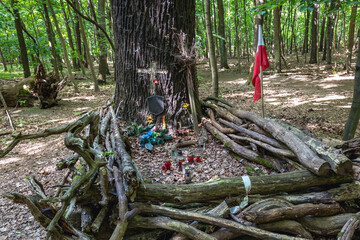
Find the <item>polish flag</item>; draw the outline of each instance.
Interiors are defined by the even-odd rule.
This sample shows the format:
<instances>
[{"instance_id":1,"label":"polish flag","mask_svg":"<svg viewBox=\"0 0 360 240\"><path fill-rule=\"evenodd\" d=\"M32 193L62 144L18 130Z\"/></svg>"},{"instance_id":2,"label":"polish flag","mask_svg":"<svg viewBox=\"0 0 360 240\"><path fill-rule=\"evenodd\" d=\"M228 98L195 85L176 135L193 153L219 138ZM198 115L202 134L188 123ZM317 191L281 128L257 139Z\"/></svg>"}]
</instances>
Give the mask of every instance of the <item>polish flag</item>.
<instances>
[{"instance_id":1,"label":"polish flag","mask_svg":"<svg viewBox=\"0 0 360 240\"><path fill-rule=\"evenodd\" d=\"M264 45L264 42L262 34L262 28L260 24L258 27L258 42L256 55L254 69L252 78L252 82L255 88L254 97L254 101L261 99L261 90L260 71L260 67L261 65L263 71L269 67L269 64L267 56L266 49Z\"/></svg>"}]
</instances>

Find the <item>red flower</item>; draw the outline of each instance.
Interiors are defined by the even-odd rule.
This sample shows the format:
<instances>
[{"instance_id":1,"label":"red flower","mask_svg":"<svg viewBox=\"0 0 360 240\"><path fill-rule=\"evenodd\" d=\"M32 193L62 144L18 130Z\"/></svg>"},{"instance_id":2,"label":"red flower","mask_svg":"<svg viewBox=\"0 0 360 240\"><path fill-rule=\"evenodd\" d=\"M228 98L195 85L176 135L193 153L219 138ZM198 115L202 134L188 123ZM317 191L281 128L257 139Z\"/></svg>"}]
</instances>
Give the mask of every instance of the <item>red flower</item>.
<instances>
[{"instance_id":1,"label":"red flower","mask_svg":"<svg viewBox=\"0 0 360 240\"><path fill-rule=\"evenodd\" d=\"M158 79L154 79L153 82L156 86L157 85L159 84L159 80Z\"/></svg>"},{"instance_id":2,"label":"red flower","mask_svg":"<svg viewBox=\"0 0 360 240\"><path fill-rule=\"evenodd\" d=\"M165 171L166 169L166 167L164 166L162 166L162 170Z\"/></svg>"},{"instance_id":3,"label":"red flower","mask_svg":"<svg viewBox=\"0 0 360 240\"><path fill-rule=\"evenodd\" d=\"M171 162L169 161L168 160L165 164L166 171L167 170L171 170Z\"/></svg>"},{"instance_id":4,"label":"red flower","mask_svg":"<svg viewBox=\"0 0 360 240\"><path fill-rule=\"evenodd\" d=\"M194 157L190 156L192 157L188 157L188 161L189 163L193 163L194 159Z\"/></svg>"},{"instance_id":5,"label":"red flower","mask_svg":"<svg viewBox=\"0 0 360 240\"><path fill-rule=\"evenodd\" d=\"M201 162L201 157L199 156L196 157L196 162L199 162L197 163Z\"/></svg>"}]
</instances>

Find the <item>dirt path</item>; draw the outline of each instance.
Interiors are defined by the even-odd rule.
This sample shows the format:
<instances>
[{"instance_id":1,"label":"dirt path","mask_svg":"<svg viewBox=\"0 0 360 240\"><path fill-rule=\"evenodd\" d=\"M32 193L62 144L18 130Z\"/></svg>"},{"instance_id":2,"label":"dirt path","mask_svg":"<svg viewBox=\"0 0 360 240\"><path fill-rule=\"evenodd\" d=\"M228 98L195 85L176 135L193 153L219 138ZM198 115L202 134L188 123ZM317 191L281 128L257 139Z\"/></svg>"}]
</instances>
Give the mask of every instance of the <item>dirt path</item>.
<instances>
[{"instance_id":1,"label":"dirt path","mask_svg":"<svg viewBox=\"0 0 360 240\"><path fill-rule=\"evenodd\" d=\"M324 71L324 66L316 67L305 65L300 70L295 68L287 70L288 74L271 74L265 76L265 92L266 114L271 117L289 120L302 126L306 126L320 136L340 138L345 124L352 101L353 75L346 75L342 72L333 75L328 71ZM1 176L0 187L0 195L7 192L14 192L29 193L24 179L29 175L33 175L48 187L58 183L64 172L55 170L55 164L60 160L71 154L63 144L63 136L55 136L45 139L22 142L10 153L4 158L0 160L0 172ZM83 112L94 109L104 104L105 100L113 95L115 85L101 86L101 93L96 95L86 82L81 86L81 93L74 95L70 87L66 87L60 96L61 100L59 105L50 109L41 110L36 107L30 108L15 108L10 110L18 129L24 132L32 132L73 121ZM28 212L26 207L14 204L0 196L0 240L9 239L44 239L45 232ZM204 154L204 159L196 181L205 181L217 176L230 176L241 175L247 172L244 166L233 159L226 150L222 149L214 140L210 139L209 147L213 152ZM253 90L252 86L244 85L248 75L230 70L220 72L220 93L222 97L238 105L243 109L260 113L261 109L261 102L252 102ZM166 182L183 181L176 175L161 174L161 163L152 160L159 157L169 158L169 154L164 151L169 145L163 147L156 150L156 154L150 154L135 147L135 158L141 166L146 178L153 182ZM211 85L210 74L207 64L200 64L198 75L202 77L199 91L202 97L208 96ZM9 130L5 117L1 112L0 119L0 133ZM0 136L0 149L4 148L11 140L9 136ZM53 192L53 187L46 191Z\"/></svg>"}]
</instances>

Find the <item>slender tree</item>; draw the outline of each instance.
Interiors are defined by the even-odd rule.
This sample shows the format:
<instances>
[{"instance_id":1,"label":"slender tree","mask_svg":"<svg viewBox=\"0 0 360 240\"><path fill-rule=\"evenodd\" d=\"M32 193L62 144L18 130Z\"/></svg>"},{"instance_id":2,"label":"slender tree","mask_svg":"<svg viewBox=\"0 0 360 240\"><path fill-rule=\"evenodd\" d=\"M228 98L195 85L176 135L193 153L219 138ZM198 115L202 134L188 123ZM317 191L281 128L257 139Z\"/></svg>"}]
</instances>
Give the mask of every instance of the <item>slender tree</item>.
<instances>
[{"instance_id":1,"label":"slender tree","mask_svg":"<svg viewBox=\"0 0 360 240\"><path fill-rule=\"evenodd\" d=\"M106 82L106 75L110 74L110 73L107 60L107 50L108 52L107 42L106 38L103 32L99 29L97 31L97 36L99 47L99 74L100 74L103 81ZM98 21L99 25L106 29L105 16L106 18L105 11L105 0L98 0Z\"/></svg>"},{"instance_id":2,"label":"slender tree","mask_svg":"<svg viewBox=\"0 0 360 240\"><path fill-rule=\"evenodd\" d=\"M280 8L279 6L273 9L273 18L274 36L273 34L274 39L274 43L275 61L275 66L276 72L280 73L281 71L281 56L280 37L280 29L281 31L280 20L281 16L280 15Z\"/></svg>"},{"instance_id":3,"label":"slender tree","mask_svg":"<svg viewBox=\"0 0 360 240\"><path fill-rule=\"evenodd\" d=\"M310 11L308 10L306 10L305 17L305 27L304 40L302 54L308 53L308 37L309 27Z\"/></svg>"},{"instance_id":4,"label":"slender tree","mask_svg":"<svg viewBox=\"0 0 360 240\"><path fill-rule=\"evenodd\" d=\"M352 7L350 18L349 30L348 37L347 47L346 51L347 55L347 60L346 58L348 68L347 69L348 73L351 68L352 48L353 50L354 41L355 23L357 11L357 4L353 4Z\"/></svg>"},{"instance_id":5,"label":"slender tree","mask_svg":"<svg viewBox=\"0 0 360 240\"><path fill-rule=\"evenodd\" d=\"M16 0L11 0L11 4L15 21L15 26L20 49L20 53L21 55L20 57L22 66L23 66L24 77L26 78L30 76L31 75L30 71L29 64L27 49L24 37L23 35L22 22L18 8L18 1Z\"/></svg>"},{"instance_id":6,"label":"slender tree","mask_svg":"<svg viewBox=\"0 0 360 240\"><path fill-rule=\"evenodd\" d=\"M320 52L323 51L324 45L324 39L325 39L324 37L325 33L326 17L327 16L323 16L322 21L320 36L319 49Z\"/></svg>"},{"instance_id":7,"label":"slender tree","mask_svg":"<svg viewBox=\"0 0 360 240\"><path fill-rule=\"evenodd\" d=\"M207 32L209 51L209 55L211 71L212 79L212 94L214 97L218 97L219 92L218 85L218 76L217 63L215 55L215 48L211 25L210 8L210 0L205 0L205 19Z\"/></svg>"},{"instance_id":8,"label":"slender tree","mask_svg":"<svg viewBox=\"0 0 360 240\"><path fill-rule=\"evenodd\" d=\"M55 75L57 78L58 80L60 75L59 72L59 64L61 64L60 56L58 54L56 50L56 46L55 37L49 15L47 7L45 2L43 2L43 8L46 32L48 37L49 42L49 46L52 57L52 60L51 60Z\"/></svg>"},{"instance_id":9,"label":"slender tree","mask_svg":"<svg viewBox=\"0 0 360 240\"><path fill-rule=\"evenodd\" d=\"M63 0L60 0L62 13L64 17L64 21L66 29L69 45L71 50L71 54L72 64L74 69L79 69L79 67L76 61L77 60L75 46L74 48L74 43L72 35L71 27L70 26L68 14L67 15Z\"/></svg>"},{"instance_id":10,"label":"slender tree","mask_svg":"<svg viewBox=\"0 0 360 240\"><path fill-rule=\"evenodd\" d=\"M75 81L74 76L72 72L71 65L67 51L66 45L59 25L57 20L55 12L51 4L50 0L46 0L47 2L48 7L51 13L54 23L55 26L61 43L63 52L64 53L64 57L66 64L70 81L71 81L74 86L74 90L75 92L79 92L79 90L76 82Z\"/></svg>"},{"instance_id":11,"label":"slender tree","mask_svg":"<svg viewBox=\"0 0 360 240\"><path fill-rule=\"evenodd\" d=\"M360 51L358 51L355 74L354 84L353 99L352 104L348 118L343 135L343 140L349 140L353 138L358 127L360 116ZM359 42L358 49L360 49L360 40Z\"/></svg>"},{"instance_id":12,"label":"slender tree","mask_svg":"<svg viewBox=\"0 0 360 240\"><path fill-rule=\"evenodd\" d=\"M90 53L90 50L86 35L84 25L82 20L79 16L80 32L82 36L84 46L84 50L87 61L90 68L91 74L92 79L94 84L94 88L95 92L100 92L100 90L98 86L98 82L96 76L93 62L92 57ZM77 0L73 0L77 9L79 9L78 5L79 5Z\"/></svg>"},{"instance_id":13,"label":"slender tree","mask_svg":"<svg viewBox=\"0 0 360 240\"><path fill-rule=\"evenodd\" d=\"M314 8L312 12L311 35L311 46L310 59L309 63L312 64L317 63L318 47L318 21L319 15L318 17L319 11L319 6L318 4L314 4Z\"/></svg>"},{"instance_id":14,"label":"slender tree","mask_svg":"<svg viewBox=\"0 0 360 240\"><path fill-rule=\"evenodd\" d=\"M218 33L220 37L219 41L220 57L220 68L223 68L228 69L229 67L227 61L227 56L225 36L225 32L224 13L223 0L217 0L218 12Z\"/></svg>"}]
</instances>

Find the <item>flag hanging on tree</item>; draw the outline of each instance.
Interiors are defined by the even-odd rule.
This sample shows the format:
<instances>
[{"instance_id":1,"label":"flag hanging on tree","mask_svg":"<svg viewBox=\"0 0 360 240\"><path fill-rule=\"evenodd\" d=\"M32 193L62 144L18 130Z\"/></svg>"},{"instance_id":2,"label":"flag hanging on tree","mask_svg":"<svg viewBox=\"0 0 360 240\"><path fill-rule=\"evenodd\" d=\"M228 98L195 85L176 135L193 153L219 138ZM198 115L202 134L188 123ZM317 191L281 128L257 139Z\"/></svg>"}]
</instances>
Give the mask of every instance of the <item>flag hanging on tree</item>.
<instances>
[{"instance_id":1,"label":"flag hanging on tree","mask_svg":"<svg viewBox=\"0 0 360 240\"><path fill-rule=\"evenodd\" d=\"M252 82L255 88L254 97L254 101L261 99L261 90L260 71L260 67L261 65L263 71L269 67L269 64L268 60L265 45L264 47L264 42L262 34L262 28L260 24L258 27L258 42L256 56L255 61L253 74L252 78Z\"/></svg>"}]
</instances>

